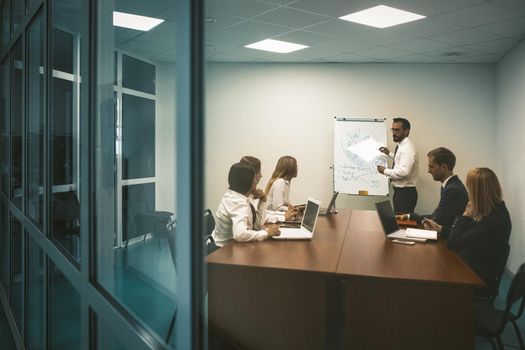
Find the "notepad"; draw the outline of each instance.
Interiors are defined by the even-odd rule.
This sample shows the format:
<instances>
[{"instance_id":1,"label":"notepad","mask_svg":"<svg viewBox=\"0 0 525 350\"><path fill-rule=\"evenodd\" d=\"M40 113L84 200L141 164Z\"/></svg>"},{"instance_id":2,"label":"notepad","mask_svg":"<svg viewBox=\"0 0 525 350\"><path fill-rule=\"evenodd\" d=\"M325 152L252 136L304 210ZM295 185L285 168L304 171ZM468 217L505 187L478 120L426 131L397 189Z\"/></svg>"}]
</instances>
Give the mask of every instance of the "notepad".
<instances>
[{"instance_id":1,"label":"notepad","mask_svg":"<svg viewBox=\"0 0 525 350\"><path fill-rule=\"evenodd\" d=\"M406 236L409 237L421 238L433 240L437 240L437 231L419 229L411 228L407 228L406 231Z\"/></svg>"}]
</instances>

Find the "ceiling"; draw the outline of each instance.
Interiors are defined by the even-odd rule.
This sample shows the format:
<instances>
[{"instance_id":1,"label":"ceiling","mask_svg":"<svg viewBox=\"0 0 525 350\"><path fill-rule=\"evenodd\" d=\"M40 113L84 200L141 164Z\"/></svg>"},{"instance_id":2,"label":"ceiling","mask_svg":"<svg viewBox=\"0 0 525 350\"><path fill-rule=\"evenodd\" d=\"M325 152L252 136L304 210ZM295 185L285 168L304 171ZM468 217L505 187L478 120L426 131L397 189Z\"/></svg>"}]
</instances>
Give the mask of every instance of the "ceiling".
<instances>
[{"instance_id":1,"label":"ceiling","mask_svg":"<svg viewBox=\"0 0 525 350\"><path fill-rule=\"evenodd\" d=\"M206 60L217 62L389 62L412 63L495 63L525 37L525 0L295 0L206 0ZM167 21L147 33L121 28L116 29L117 45L121 48L156 61L175 61L174 31L176 15L172 1L166 0L119 0L117 6L119 11L163 18ZM338 17L380 4L424 15L428 18L388 28L380 29L340 20ZM278 54L247 48L243 46L265 38L270 38L307 45L309 48L286 54Z\"/></svg>"}]
</instances>

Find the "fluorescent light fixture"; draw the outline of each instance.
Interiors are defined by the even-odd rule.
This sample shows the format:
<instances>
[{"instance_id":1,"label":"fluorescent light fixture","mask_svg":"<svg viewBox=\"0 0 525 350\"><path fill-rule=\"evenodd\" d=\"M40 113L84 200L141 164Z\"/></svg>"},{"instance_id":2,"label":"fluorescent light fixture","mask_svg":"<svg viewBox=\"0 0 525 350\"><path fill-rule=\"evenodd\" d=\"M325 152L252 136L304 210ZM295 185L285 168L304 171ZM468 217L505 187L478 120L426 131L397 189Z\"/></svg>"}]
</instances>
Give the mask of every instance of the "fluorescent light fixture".
<instances>
[{"instance_id":1,"label":"fluorescent light fixture","mask_svg":"<svg viewBox=\"0 0 525 350\"><path fill-rule=\"evenodd\" d=\"M113 25L115 26L133 29L143 31L148 31L165 21L162 19L154 18L114 11L113 14Z\"/></svg>"},{"instance_id":2,"label":"fluorescent light fixture","mask_svg":"<svg viewBox=\"0 0 525 350\"><path fill-rule=\"evenodd\" d=\"M339 17L340 19L348 21L362 24L379 28L384 28L421 19L427 17L424 16L383 5L379 5L365 10Z\"/></svg>"},{"instance_id":3,"label":"fluorescent light fixture","mask_svg":"<svg viewBox=\"0 0 525 350\"><path fill-rule=\"evenodd\" d=\"M303 49L309 47L309 46L271 39L267 39L247 45L244 47L255 49L280 53L287 53Z\"/></svg>"}]
</instances>

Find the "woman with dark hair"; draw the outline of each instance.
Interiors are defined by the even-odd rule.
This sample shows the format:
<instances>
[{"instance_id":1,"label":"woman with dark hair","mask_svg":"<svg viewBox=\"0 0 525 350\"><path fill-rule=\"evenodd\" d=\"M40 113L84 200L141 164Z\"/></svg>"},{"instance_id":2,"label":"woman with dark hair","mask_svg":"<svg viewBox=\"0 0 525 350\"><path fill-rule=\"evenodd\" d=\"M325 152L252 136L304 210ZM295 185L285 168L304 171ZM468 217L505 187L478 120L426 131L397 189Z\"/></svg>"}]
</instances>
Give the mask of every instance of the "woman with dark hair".
<instances>
[{"instance_id":1,"label":"woman with dark hair","mask_svg":"<svg viewBox=\"0 0 525 350\"><path fill-rule=\"evenodd\" d=\"M216 246L221 247L233 239L239 242L258 241L266 239L280 234L279 225L270 225L266 228L257 228L253 226L256 219L256 212L251 208L249 196L254 190L258 181L256 177L254 168L250 165L243 162L232 164L228 175L229 189L224 195L220 203L216 213L216 223L215 228L212 233L213 240ZM257 210L266 211L266 204L264 201Z\"/></svg>"},{"instance_id":2,"label":"woman with dark hair","mask_svg":"<svg viewBox=\"0 0 525 350\"><path fill-rule=\"evenodd\" d=\"M485 282L489 290L494 287L499 263L503 256L510 237L511 229L511 221L509 213L502 198L501 186L496 175L490 168L476 168L468 172L467 176L466 185L469 196L469 201L463 215L456 218L451 228L444 227L431 220L424 220L425 228L431 229L441 232L450 230L447 246L456 252Z\"/></svg>"},{"instance_id":3,"label":"woman with dark hair","mask_svg":"<svg viewBox=\"0 0 525 350\"><path fill-rule=\"evenodd\" d=\"M276 211L285 211L294 207L289 202L290 187L290 183L293 178L297 177L298 169L296 158L289 156L283 156L278 161L275 169L266 187L265 192L268 198L268 209Z\"/></svg>"},{"instance_id":4,"label":"woman with dark hair","mask_svg":"<svg viewBox=\"0 0 525 350\"><path fill-rule=\"evenodd\" d=\"M258 229L266 222L272 223L293 220L299 212L298 210L294 208L286 210L286 212L283 212L271 210L261 210L261 205L267 202L267 197L264 191L256 186L262 177L261 170L261 162L258 158L251 156L243 156L240 161L241 162L251 165L255 170L256 184L254 190L249 196L252 207L257 208L256 213L256 220L253 226Z\"/></svg>"}]
</instances>

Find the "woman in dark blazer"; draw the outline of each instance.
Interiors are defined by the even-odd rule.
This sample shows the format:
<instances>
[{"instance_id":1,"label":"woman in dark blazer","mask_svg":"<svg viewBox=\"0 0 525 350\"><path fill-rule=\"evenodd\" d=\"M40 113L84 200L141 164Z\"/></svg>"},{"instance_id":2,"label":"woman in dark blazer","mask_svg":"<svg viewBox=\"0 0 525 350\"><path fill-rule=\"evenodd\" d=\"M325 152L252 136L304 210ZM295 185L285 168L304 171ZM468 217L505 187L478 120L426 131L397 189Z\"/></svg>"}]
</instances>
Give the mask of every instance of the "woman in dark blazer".
<instances>
[{"instance_id":1,"label":"woman in dark blazer","mask_svg":"<svg viewBox=\"0 0 525 350\"><path fill-rule=\"evenodd\" d=\"M505 254L505 248L509 241L511 230L511 221L509 213L502 198L501 186L494 172L487 168L476 168L468 172L466 183L467 190L469 194L469 201L463 215L456 218L451 228L443 227L430 220L424 221L425 228L433 229L439 232L450 230L449 237L447 243L449 248L455 251L485 282L489 290L492 290L495 286L499 262Z\"/></svg>"}]
</instances>

